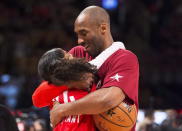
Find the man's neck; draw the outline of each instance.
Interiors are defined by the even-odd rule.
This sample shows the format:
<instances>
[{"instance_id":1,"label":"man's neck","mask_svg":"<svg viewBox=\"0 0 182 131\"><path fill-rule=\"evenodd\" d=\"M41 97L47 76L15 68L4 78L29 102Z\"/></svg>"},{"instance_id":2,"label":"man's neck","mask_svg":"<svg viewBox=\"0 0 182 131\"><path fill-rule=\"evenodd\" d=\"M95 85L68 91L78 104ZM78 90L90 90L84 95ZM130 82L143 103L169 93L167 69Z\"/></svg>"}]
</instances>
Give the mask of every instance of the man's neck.
<instances>
[{"instance_id":1,"label":"man's neck","mask_svg":"<svg viewBox=\"0 0 182 131\"><path fill-rule=\"evenodd\" d=\"M103 51L109 47L111 46L114 41L111 35L108 35L110 36L106 39L105 40L105 44L103 45L105 45L103 49Z\"/></svg>"}]
</instances>

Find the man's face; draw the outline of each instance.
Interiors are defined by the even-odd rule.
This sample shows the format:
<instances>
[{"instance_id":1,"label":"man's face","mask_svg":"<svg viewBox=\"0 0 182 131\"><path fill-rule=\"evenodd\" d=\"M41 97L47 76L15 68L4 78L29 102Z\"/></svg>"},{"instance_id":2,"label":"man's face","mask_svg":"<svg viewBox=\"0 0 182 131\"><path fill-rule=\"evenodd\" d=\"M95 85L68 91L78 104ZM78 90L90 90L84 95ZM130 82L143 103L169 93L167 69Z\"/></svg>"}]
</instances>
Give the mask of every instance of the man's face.
<instances>
[{"instance_id":1,"label":"man's face","mask_svg":"<svg viewBox=\"0 0 182 131\"><path fill-rule=\"evenodd\" d=\"M88 16L86 16L82 14L82 15L79 16L75 22L75 29L74 29L78 37L78 44L80 44L85 47L85 50L93 57L95 57L100 54L103 50L104 43L102 33L101 35L99 25L97 25L93 23L92 23L88 20Z\"/></svg>"}]
</instances>

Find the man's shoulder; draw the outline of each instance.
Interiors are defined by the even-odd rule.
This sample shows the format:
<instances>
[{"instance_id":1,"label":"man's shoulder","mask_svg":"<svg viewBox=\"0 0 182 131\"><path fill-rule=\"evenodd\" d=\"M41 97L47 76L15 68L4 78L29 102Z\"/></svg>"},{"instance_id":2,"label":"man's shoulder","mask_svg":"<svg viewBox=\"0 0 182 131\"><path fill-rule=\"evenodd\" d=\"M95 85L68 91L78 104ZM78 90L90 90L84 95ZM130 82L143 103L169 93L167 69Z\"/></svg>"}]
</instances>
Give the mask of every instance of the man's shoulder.
<instances>
[{"instance_id":1,"label":"man's shoulder","mask_svg":"<svg viewBox=\"0 0 182 131\"><path fill-rule=\"evenodd\" d=\"M110 61L117 62L132 61L138 61L138 58L137 57L132 51L123 49L120 49L117 51L112 55L111 56L109 59Z\"/></svg>"},{"instance_id":2,"label":"man's shoulder","mask_svg":"<svg viewBox=\"0 0 182 131\"><path fill-rule=\"evenodd\" d=\"M117 50L119 51L115 53L122 54L117 56L125 56L136 57L137 59L137 57L132 51L124 49L119 49L121 50Z\"/></svg>"},{"instance_id":3,"label":"man's shoulder","mask_svg":"<svg viewBox=\"0 0 182 131\"><path fill-rule=\"evenodd\" d=\"M122 49L120 49L117 51L108 58L103 64L100 69L100 72L103 72L101 71L105 72L105 70L110 71L121 69L122 66L123 70L125 68L133 68L133 67L137 68L139 65L138 60L135 54L128 50Z\"/></svg>"}]
</instances>

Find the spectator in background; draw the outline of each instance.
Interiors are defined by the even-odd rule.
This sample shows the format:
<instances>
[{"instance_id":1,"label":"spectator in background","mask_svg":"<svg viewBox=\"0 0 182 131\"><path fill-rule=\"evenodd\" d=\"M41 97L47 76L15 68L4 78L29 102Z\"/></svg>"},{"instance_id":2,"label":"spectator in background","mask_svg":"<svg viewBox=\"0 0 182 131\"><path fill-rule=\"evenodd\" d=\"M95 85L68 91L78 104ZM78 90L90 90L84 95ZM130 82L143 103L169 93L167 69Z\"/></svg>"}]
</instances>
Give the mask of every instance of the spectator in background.
<instances>
[{"instance_id":1,"label":"spectator in background","mask_svg":"<svg viewBox=\"0 0 182 131\"><path fill-rule=\"evenodd\" d=\"M173 123L173 127L178 129L180 131L182 130L182 115L178 115L174 121Z\"/></svg>"},{"instance_id":2,"label":"spectator in background","mask_svg":"<svg viewBox=\"0 0 182 131\"><path fill-rule=\"evenodd\" d=\"M5 98L5 102L8 107L12 109L14 109L16 107L17 103L17 97L19 93L19 89L18 86L21 82L18 78L14 78L14 77L8 74L3 74L5 75L0 75L0 81L2 84L0 86L0 95L4 96Z\"/></svg>"},{"instance_id":3,"label":"spectator in background","mask_svg":"<svg viewBox=\"0 0 182 131\"><path fill-rule=\"evenodd\" d=\"M0 105L0 130L3 131L18 131L17 123L16 123L15 119L11 113L8 108L7 109L4 105Z\"/></svg>"},{"instance_id":4,"label":"spectator in background","mask_svg":"<svg viewBox=\"0 0 182 131\"><path fill-rule=\"evenodd\" d=\"M28 119L23 120L23 125L24 127L22 131L35 131L34 124L33 120L30 118L26 118Z\"/></svg>"},{"instance_id":5,"label":"spectator in background","mask_svg":"<svg viewBox=\"0 0 182 131\"><path fill-rule=\"evenodd\" d=\"M46 131L47 129L46 128L46 124L45 120L41 119L37 119L34 123L34 127L35 131Z\"/></svg>"},{"instance_id":6,"label":"spectator in background","mask_svg":"<svg viewBox=\"0 0 182 131\"><path fill-rule=\"evenodd\" d=\"M159 125L154 122L154 111L152 110L146 110L145 115L145 116L144 120L140 123L139 123L137 127L137 131L160 131L160 129Z\"/></svg>"},{"instance_id":7,"label":"spectator in background","mask_svg":"<svg viewBox=\"0 0 182 131\"><path fill-rule=\"evenodd\" d=\"M167 118L162 122L162 126L168 126L172 127L172 124L175 119L177 115L177 113L174 109L170 109L166 111L167 115Z\"/></svg>"},{"instance_id":8,"label":"spectator in background","mask_svg":"<svg viewBox=\"0 0 182 131\"><path fill-rule=\"evenodd\" d=\"M162 122L161 126L161 130L164 131L162 130L167 131L181 131L182 129L182 116L178 115L176 111L177 110L171 109L167 110L166 112L168 116L167 119Z\"/></svg>"}]
</instances>

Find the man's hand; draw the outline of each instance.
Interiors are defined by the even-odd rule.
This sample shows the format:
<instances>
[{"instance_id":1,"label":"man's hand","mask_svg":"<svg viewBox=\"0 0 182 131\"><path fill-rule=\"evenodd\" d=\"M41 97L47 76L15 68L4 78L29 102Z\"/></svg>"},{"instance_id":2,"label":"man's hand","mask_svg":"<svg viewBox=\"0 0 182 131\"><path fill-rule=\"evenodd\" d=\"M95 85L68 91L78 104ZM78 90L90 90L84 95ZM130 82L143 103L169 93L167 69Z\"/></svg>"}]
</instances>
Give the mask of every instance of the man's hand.
<instances>
[{"instance_id":1,"label":"man's hand","mask_svg":"<svg viewBox=\"0 0 182 131\"><path fill-rule=\"evenodd\" d=\"M61 112L60 114L60 108L57 108L61 106L62 105L58 102L56 101L55 100L54 105L50 112L50 121L52 125L52 126L54 129L56 125L63 120L65 116L62 116Z\"/></svg>"}]
</instances>

